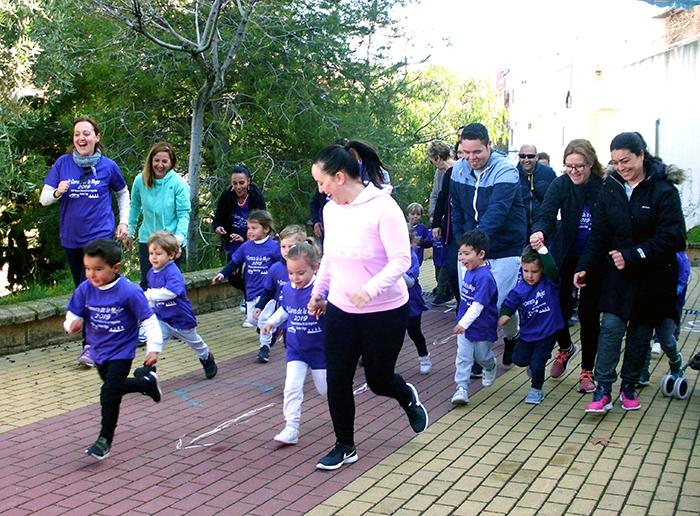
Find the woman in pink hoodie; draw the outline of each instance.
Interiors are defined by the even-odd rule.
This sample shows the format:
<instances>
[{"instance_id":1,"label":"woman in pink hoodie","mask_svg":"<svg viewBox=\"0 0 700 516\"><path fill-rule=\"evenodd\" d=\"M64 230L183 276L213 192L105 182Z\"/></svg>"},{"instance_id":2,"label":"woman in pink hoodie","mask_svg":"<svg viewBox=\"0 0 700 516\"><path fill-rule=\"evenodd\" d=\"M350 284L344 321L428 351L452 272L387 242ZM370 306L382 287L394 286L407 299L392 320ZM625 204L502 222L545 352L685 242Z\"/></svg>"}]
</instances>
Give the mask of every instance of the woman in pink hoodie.
<instances>
[{"instance_id":1,"label":"woman in pink hoodie","mask_svg":"<svg viewBox=\"0 0 700 516\"><path fill-rule=\"evenodd\" d=\"M393 370L403 342L409 316L408 293L403 276L410 267L410 242L402 211L392 197L390 187L382 188L381 181L383 166L375 150L362 142L350 141L343 145L331 145L317 155L311 170L320 191L332 199L324 207L324 253L309 305L309 314L320 313L319 299L327 299L324 339L327 367L328 401L337 441L333 450L319 461L317 469L332 470L357 460L354 438L354 414L353 380L358 359L362 356L368 386L374 393L396 399L407 414L411 426L416 433L424 431L428 424L428 414L420 402L415 388Z\"/></svg>"}]
</instances>

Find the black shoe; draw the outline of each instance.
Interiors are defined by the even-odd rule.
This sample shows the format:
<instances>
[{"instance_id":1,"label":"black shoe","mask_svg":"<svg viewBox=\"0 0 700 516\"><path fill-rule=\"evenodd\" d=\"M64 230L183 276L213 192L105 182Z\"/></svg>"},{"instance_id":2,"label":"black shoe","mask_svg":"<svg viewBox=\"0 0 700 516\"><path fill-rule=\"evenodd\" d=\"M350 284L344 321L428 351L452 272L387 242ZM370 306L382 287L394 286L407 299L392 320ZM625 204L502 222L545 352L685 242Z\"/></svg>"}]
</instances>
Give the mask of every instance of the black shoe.
<instances>
[{"instance_id":1,"label":"black shoe","mask_svg":"<svg viewBox=\"0 0 700 516\"><path fill-rule=\"evenodd\" d=\"M147 392L142 393L152 398L154 402L159 403L162 398L162 391L160 385L160 381L158 376L155 372L151 372L143 378L148 380L149 384L147 388Z\"/></svg>"},{"instance_id":2,"label":"black shoe","mask_svg":"<svg viewBox=\"0 0 700 516\"><path fill-rule=\"evenodd\" d=\"M156 372L156 365L150 366L143 365L143 366L135 369L133 375L134 377L138 379L145 378L148 374L152 372Z\"/></svg>"},{"instance_id":3,"label":"black shoe","mask_svg":"<svg viewBox=\"0 0 700 516\"><path fill-rule=\"evenodd\" d=\"M87 454L97 459L98 460L102 460L108 457L110 453L110 444L105 437L99 437L95 443L89 447L86 451Z\"/></svg>"},{"instance_id":4,"label":"black shoe","mask_svg":"<svg viewBox=\"0 0 700 516\"><path fill-rule=\"evenodd\" d=\"M502 360L503 366L512 366L513 364L512 355L518 338L517 336L513 338L504 338L504 350Z\"/></svg>"},{"instance_id":5,"label":"black shoe","mask_svg":"<svg viewBox=\"0 0 700 516\"><path fill-rule=\"evenodd\" d=\"M268 363L269 361L270 348L268 346L264 345L260 347L259 352L257 357L257 361L261 363Z\"/></svg>"},{"instance_id":6,"label":"black shoe","mask_svg":"<svg viewBox=\"0 0 700 516\"><path fill-rule=\"evenodd\" d=\"M410 424L413 430L418 434L422 433L428 427L428 414L426 409L420 402L417 391L413 385L407 382L406 385L411 389L413 396L412 402L406 407L404 409L409 419Z\"/></svg>"},{"instance_id":7,"label":"black shoe","mask_svg":"<svg viewBox=\"0 0 700 516\"><path fill-rule=\"evenodd\" d=\"M200 363L201 363L204 369L205 375L208 380L215 377L218 371L218 368L215 362L213 354L210 352L207 359L205 360L200 359Z\"/></svg>"},{"instance_id":8,"label":"black shoe","mask_svg":"<svg viewBox=\"0 0 700 516\"><path fill-rule=\"evenodd\" d=\"M324 457L317 463L316 468L324 470L335 470L339 468L344 464L354 463L358 460L358 456L356 452L356 448L353 446L344 445L337 442L329 454Z\"/></svg>"},{"instance_id":9,"label":"black shoe","mask_svg":"<svg viewBox=\"0 0 700 516\"><path fill-rule=\"evenodd\" d=\"M434 307L439 307L444 305L445 303L445 301L439 297L436 296L432 301L431 304Z\"/></svg>"},{"instance_id":10,"label":"black shoe","mask_svg":"<svg viewBox=\"0 0 700 516\"><path fill-rule=\"evenodd\" d=\"M476 363L474 363L472 367L470 378L475 379L482 378L483 376L483 368L480 364Z\"/></svg>"}]
</instances>

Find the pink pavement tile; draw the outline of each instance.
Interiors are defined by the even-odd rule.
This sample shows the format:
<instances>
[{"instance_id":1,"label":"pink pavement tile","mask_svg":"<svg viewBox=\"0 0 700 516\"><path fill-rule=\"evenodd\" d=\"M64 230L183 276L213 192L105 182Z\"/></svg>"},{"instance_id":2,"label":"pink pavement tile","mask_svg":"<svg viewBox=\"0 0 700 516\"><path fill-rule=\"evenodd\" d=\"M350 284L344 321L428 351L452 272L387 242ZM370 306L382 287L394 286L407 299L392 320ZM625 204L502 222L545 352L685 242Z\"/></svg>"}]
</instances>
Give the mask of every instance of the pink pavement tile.
<instances>
[{"instance_id":1,"label":"pink pavement tile","mask_svg":"<svg viewBox=\"0 0 700 516\"><path fill-rule=\"evenodd\" d=\"M297 514L304 514L306 513L318 505L325 501L326 497L310 494L307 493L286 507L286 510L291 512L298 511Z\"/></svg>"},{"instance_id":2,"label":"pink pavement tile","mask_svg":"<svg viewBox=\"0 0 700 516\"><path fill-rule=\"evenodd\" d=\"M57 502L56 501L56 505L69 509L76 508L86 504L97 499L102 498L100 494L90 491L83 491L67 497Z\"/></svg>"},{"instance_id":3,"label":"pink pavement tile","mask_svg":"<svg viewBox=\"0 0 700 516\"><path fill-rule=\"evenodd\" d=\"M100 510L100 516L120 516L126 514L134 514L135 509L141 506L143 503L133 500L126 499L115 503L110 504Z\"/></svg>"},{"instance_id":4,"label":"pink pavement tile","mask_svg":"<svg viewBox=\"0 0 700 516\"><path fill-rule=\"evenodd\" d=\"M179 500L164 496L157 496L152 498L151 498L140 506L139 510L147 514L155 514L164 509L171 506Z\"/></svg>"},{"instance_id":5,"label":"pink pavement tile","mask_svg":"<svg viewBox=\"0 0 700 516\"><path fill-rule=\"evenodd\" d=\"M206 504L208 505L223 508L228 508L234 505L238 505L238 502L248 494L248 493L237 490L232 489L215 497Z\"/></svg>"},{"instance_id":6,"label":"pink pavement tile","mask_svg":"<svg viewBox=\"0 0 700 516\"><path fill-rule=\"evenodd\" d=\"M211 495L207 495L200 492L195 492L183 498L172 506L173 509L182 510L187 511L187 514L209 501L214 497Z\"/></svg>"},{"instance_id":7,"label":"pink pavement tile","mask_svg":"<svg viewBox=\"0 0 700 516\"><path fill-rule=\"evenodd\" d=\"M111 492L107 494L101 495L95 500L108 506L119 504L130 500L138 504L142 503L138 500L131 500L139 491L134 490L125 488L121 488Z\"/></svg>"},{"instance_id":8,"label":"pink pavement tile","mask_svg":"<svg viewBox=\"0 0 700 516\"><path fill-rule=\"evenodd\" d=\"M286 500L282 500L278 498L272 498L251 510L250 514L264 516L268 516L273 514L277 514L290 504Z\"/></svg>"},{"instance_id":9,"label":"pink pavement tile","mask_svg":"<svg viewBox=\"0 0 700 516\"><path fill-rule=\"evenodd\" d=\"M61 512L62 516L92 516L101 513L101 510L105 508L105 506L99 503L94 502L88 502L80 506L67 511Z\"/></svg>"},{"instance_id":10,"label":"pink pavement tile","mask_svg":"<svg viewBox=\"0 0 700 516\"><path fill-rule=\"evenodd\" d=\"M23 503L19 508L32 511L37 511L46 507L51 506L64 499L63 497L47 491L45 494L30 494L28 491L27 495L31 498L27 502Z\"/></svg>"},{"instance_id":11,"label":"pink pavement tile","mask_svg":"<svg viewBox=\"0 0 700 516\"><path fill-rule=\"evenodd\" d=\"M163 496L167 493L172 492L172 490L162 486L157 485L155 486L151 486L145 489L136 492L132 497L132 499L146 503L152 500Z\"/></svg>"}]
</instances>

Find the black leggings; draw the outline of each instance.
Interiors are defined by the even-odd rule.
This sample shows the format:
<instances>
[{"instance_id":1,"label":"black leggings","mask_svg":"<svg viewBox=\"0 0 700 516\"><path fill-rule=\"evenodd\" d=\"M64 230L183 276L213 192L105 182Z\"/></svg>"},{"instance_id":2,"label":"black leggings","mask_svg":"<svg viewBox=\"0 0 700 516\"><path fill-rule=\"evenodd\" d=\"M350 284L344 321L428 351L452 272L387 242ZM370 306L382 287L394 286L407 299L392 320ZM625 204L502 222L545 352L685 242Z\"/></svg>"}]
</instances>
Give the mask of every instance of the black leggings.
<instances>
[{"instance_id":1,"label":"black leggings","mask_svg":"<svg viewBox=\"0 0 700 516\"><path fill-rule=\"evenodd\" d=\"M409 317L408 321L407 332L409 336L414 343L420 358L429 354L426 346L426 340L421 329L421 323L422 313L417 314L419 315Z\"/></svg>"},{"instance_id":2,"label":"black leggings","mask_svg":"<svg viewBox=\"0 0 700 516\"><path fill-rule=\"evenodd\" d=\"M337 441L345 445L354 446L354 432L355 402L353 394L353 381L358 360L362 355L364 370L369 388L376 394L396 399L402 407L408 406L413 398L412 392L402 377L394 372L395 364L402 346L407 327L409 315L409 303L395 309L381 312L356 314L348 313L329 303L326 311L324 334L325 351L327 366L328 403Z\"/></svg>"}]
</instances>

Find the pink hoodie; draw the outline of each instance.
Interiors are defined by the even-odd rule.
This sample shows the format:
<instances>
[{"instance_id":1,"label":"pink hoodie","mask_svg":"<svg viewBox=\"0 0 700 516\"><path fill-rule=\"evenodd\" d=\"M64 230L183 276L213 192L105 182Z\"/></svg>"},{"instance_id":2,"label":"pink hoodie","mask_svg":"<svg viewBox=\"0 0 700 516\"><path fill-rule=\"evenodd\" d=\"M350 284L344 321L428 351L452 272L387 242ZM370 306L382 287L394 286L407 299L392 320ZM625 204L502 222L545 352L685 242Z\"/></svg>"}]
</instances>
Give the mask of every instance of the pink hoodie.
<instances>
[{"instance_id":1,"label":"pink hoodie","mask_svg":"<svg viewBox=\"0 0 700 516\"><path fill-rule=\"evenodd\" d=\"M370 183L351 204L339 205L332 200L325 205L323 214L325 231L324 252L312 294L327 295L328 301L347 313L369 313L385 311L397 308L408 302L408 291L402 275L408 271L411 262L410 247L407 225L402 211L387 189L378 189ZM372 299L364 308L359 309L349 301L347 295L363 288Z\"/></svg>"}]
</instances>

